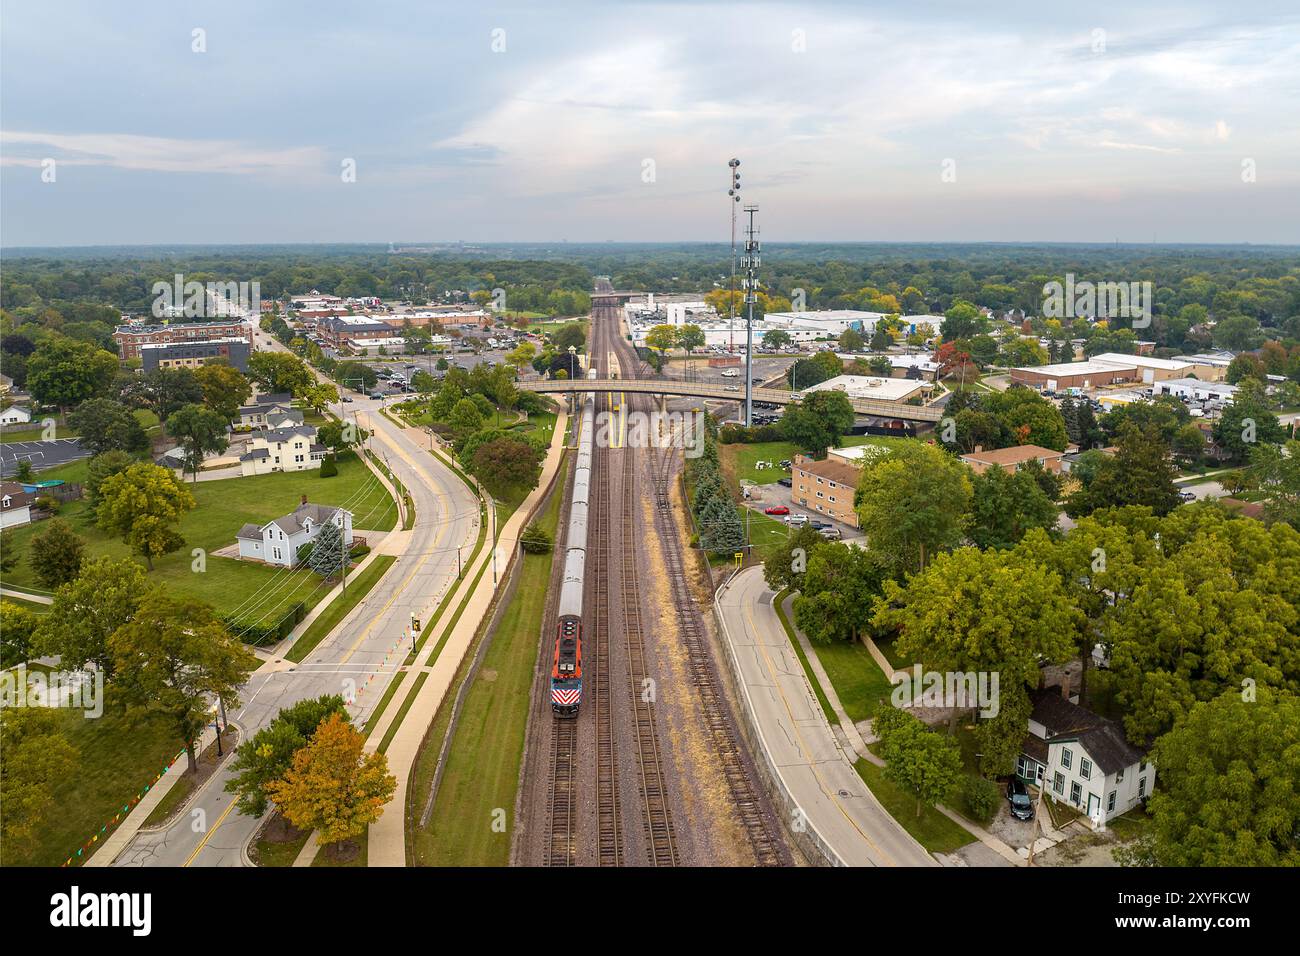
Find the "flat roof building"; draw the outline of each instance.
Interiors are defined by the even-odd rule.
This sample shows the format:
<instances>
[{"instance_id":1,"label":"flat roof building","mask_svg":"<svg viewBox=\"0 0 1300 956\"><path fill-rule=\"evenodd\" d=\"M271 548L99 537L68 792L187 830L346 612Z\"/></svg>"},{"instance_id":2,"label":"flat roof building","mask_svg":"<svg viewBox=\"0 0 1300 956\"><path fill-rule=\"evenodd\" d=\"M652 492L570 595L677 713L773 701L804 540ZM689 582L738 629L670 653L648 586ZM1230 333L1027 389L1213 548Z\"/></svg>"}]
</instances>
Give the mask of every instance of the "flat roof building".
<instances>
[{"instance_id":1,"label":"flat roof building","mask_svg":"<svg viewBox=\"0 0 1300 956\"><path fill-rule=\"evenodd\" d=\"M978 447L974 452L960 456L978 475L993 467L1000 467L1009 473L1014 473L1030 461L1037 460L1047 471L1058 473L1062 470L1062 462L1067 452L1054 450L1035 445L1019 445L1000 449L984 450Z\"/></svg>"},{"instance_id":2,"label":"flat roof building","mask_svg":"<svg viewBox=\"0 0 1300 956\"><path fill-rule=\"evenodd\" d=\"M1224 383L1203 381L1197 378L1166 379L1153 385L1153 395L1170 394L1182 398L1188 398L1200 401L1210 400L1231 401L1238 389L1237 386Z\"/></svg>"},{"instance_id":3,"label":"flat roof building","mask_svg":"<svg viewBox=\"0 0 1300 956\"><path fill-rule=\"evenodd\" d=\"M141 358L141 346L184 342L200 342L241 338L252 346L252 328L243 321L212 321L214 322L174 323L120 326L114 331L113 338L123 359Z\"/></svg>"},{"instance_id":4,"label":"flat roof building","mask_svg":"<svg viewBox=\"0 0 1300 956\"><path fill-rule=\"evenodd\" d=\"M1092 360L1088 361L1016 368L1011 370L1011 382L1052 391L1074 388L1090 388L1134 381L1138 378L1137 366L1131 363L1126 365Z\"/></svg>"},{"instance_id":5,"label":"flat roof building","mask_svg":"<svg viewBox=\"0 0 1300 956\"><path fill-rule=\"evenodd\" d=\"M242 338L231 338L194 342L146 344L139 346L139 352L142 363L142 370L147 373L159 368L198 367L213 361L223 361L241 372L246 372L251 349L247 341Z\"/></svg>"},{"instance_id":6,"label":"flat roof building","mask_svg":"<svg viewBox=\"0 0 1300 956\"><path fill-rule=\"evenodd\" d=\"M900 402L925 398L933 389L932 383L916 379L853 375L840 375L800 391L805 393L815 391L842 391L850 398Z\"/></svg>"}]
</instances>

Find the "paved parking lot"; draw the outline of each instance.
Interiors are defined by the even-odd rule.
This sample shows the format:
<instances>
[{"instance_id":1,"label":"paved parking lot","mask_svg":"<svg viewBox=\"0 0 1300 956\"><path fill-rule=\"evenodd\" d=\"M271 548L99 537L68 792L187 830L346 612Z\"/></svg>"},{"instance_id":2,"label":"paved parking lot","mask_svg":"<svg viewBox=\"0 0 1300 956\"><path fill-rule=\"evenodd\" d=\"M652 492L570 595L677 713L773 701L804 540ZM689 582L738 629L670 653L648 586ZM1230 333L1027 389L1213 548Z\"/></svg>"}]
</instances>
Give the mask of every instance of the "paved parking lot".
<instances>
[{"instance_id":1,"label":"paved parking lot","mask_svg":"<svg viewBox=\"0 0 1300 956\"><path fill-rule=\"evenodd\" d=\"M776 505L789 507L791 515L804 514L811 520L816 519L829 524L839 530L844 541L865 538L864 534L858 529L833 519L827 515L793 504L791 500L791 490L777 483L749 486L751 497L743 502L745 506L761 513L768 507ZM785 516L771 516L775 520L785 522Z\"/></svg>"},{"instance_id":2,"label":"paved parking lot","mask_svg":"<svg viewBox=\"0 0 1300 956\"><path fill-rule=\"evenodd\" d=\"M81 445L80 439L55 439L48 441L34 441L12 442L0 444L0 474L12 475L20 461L30 461L33 468L38 471L84 458L90 457L90 452Z\"/></svg>"}]
</instances>

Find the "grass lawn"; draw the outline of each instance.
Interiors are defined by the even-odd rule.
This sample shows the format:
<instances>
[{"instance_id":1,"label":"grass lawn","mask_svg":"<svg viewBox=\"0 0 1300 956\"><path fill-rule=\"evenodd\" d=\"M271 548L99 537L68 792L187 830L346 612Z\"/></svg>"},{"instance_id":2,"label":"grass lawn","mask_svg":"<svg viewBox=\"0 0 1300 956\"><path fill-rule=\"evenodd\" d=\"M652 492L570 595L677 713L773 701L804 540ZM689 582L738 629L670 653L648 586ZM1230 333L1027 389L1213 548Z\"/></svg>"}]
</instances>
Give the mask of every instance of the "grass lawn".
<instances>
[{"instance_id":1,"label":"grass lawn","mask_svg":"<svg viewBox=\"0 0 1300 956\"><path fill-rule=\"evenodd\" d=\"M178 551L155 560L149 580L169 590L206 601L225 613L237 612L240 620L270 624L300 600L312 606L328 591L317 575L306 569L290 572L211 554L215 550L235 543L235 534L244 523L262 523L292 511L305 493L312 502L335 505L345 504L355 513L355 527L366 530L390 530L396 522L396 508L380 483L355 455L346 453L338 462L339 475L326 479L313 472L292 474L278 473L187 484L197 500L197 507L182 519L179 530L187 543ZM102 532L87 513L85 500L65 504L60 514L86 542L88 557L128 558L132 554L125 543ZM26 555L31 538L42 531L42 522L3 532L3 547L17 547ZM4 579L21 588L33 589L38 585L29 563L21 561ZM54 477L84 482L87 463L82 461L43 473L41 478ZM208 553L202 573L193 569L195 547Z\"/></svg>"},{"instance_id":2,"label":"grass lawn","mask_svg":"<svg viewBox=\"0 0 1300 956\"><path fill-rule=\"evenodd\" d=\"M345 592L334 599L312 623L298 639L285 657L293 662L301 662L320 642L370 591L397 558L391 555L378 555L365 570L352 579Z\"/></svg>"},{"instance_id":3,"label":"grass lawn","mask_svg":"<svg viewBox=\"0 0 1300 956\"><path fill-rule=\"evenodd\" d=\"M0 853L2 865L57 866L76 854L78 848L97 834L101 842L110 830L101 832L101 828L146 788L182 749L170 723L156 717L125 716L107 709L100 719L87 719L80 711L60 709L54 711L65 724L66 737L79 753L75 772L54 786L54 799L30 846L22 847L7 844ZM186 765L183 757L169 772L182 772Z\"/></svg>"},{"instance_id":4,"label":"grass lawn","mask_svg":"<svg viewBox=\"0 0 1300 956\"><path fill-rule=\"evenodd\" d=\"M791 460L804 449L792 442L779 441L750 444L719 444L720 463L725 475L736 482L747 480L760 484L771 484L790 474L776 464L783 460ZM853 447L868 444L885 445L898 440L887 437L860 435L849 435L842 438L836 447ZM760 469L754 464L760 460L772 462L773 466Z\"/></svg>"},{"instance_id":5,"label":"grass lawn","mask_svg":"<svg viewBox=\"0 0 1300 956\"><path fill-rule=\"evenodd\" d=\"M525 423L512 430L521 437L535 438L549 446L552 438L557 417L556 413L548 412L531 414Z\"/></svg>"},{"instance_id":6,"label":"grass lawn","mask_svg":"<svg viewBox=\"0 0 1300 956\"><path fill-rule=\"evenodd\" d=\"M884 769L860 758L854 766L860 776L888 813L929 852L950 853L975 841L974 836L934 808L923 806L918 817L916 799L886 777Z\"/></svg>"},{"instance_id":7,"label":"grass lawn","mask_svg":"<svg viewBox=\"0 0 1300 956\"><path fill-rule=\"evenodd\" d=\"M893 688L863 643L855 641L826 644L813 644L814 651L826 672L846 713L855 722L872 718L883 707L890 707L890 696Z\"/></svg>"},{"instance_id":8,"label":"grass lawn","mask_svg":"<svg viewBox=\"0 0 1300 956\"><path fill-rule=\"evenodd\" d=\"M20 430L8 430L0 433L0 443L32 442L42 440L44 436L44 429L35 423L33 427ZM79 433L60 423L56 428L54 437L62 439L75 437Z\"/></svg>"},{"instance_id":9,"label":"grass lawn","mask_svg":"<svg viewBox=\"0 0 1300 956\"><path fill-rule=\"evenodd\" d=\"M756 510L742 508L740 517L743 525L748 519L750 543L761 555L775 544L788 540L792 529L779 519L768 516ZM749 515L744 514L748 509Z\"/></svg>"},{"instance_id":10,"label":"grass lawn","mask_svg":"<svg viewBox=\"0 0 1300 956\"><path fill-rule=\"evenodd\" d=\"M368 842L368 827L361 835L345 842L356 845L359 851L351 859L343 860L336 860L333 855L333 849L329 846L320 847L311 865L315 867L333 867L364 868L367 864Z\"/></svg>"},{"instance_id":11,"label":"grass lawn","mask_svg":"<svg viewBox=\"0 0 1300 956\"><path fill-rule=\"evenodd\" d=\"M295 838L282 842L268 840L264 836L253 845L251 854L259 867L291 867L310 837L312 833L299 831Z\"/></svg>"},{"instance_id":12,"label":"grass lawn","mask_svg":"<svg viewBox=\"0 0 1300 956\"><path fill-rule=\"evenodd\" d=\"M504 610L474 683L466 696L428 827L414 832L414 855L420 865L447 866L505 866L509 862L511 826L497 833L491 825L495 808L513 808L530 703L529 691L536 662L553 557L551 553L539 555L525 554L519 572L520 578L512 600ZM553 536L556 531L562 495L556 492L538 521ZM430 735L426 744L436 752L443 737Z\"/></svg>"}]
</instances>

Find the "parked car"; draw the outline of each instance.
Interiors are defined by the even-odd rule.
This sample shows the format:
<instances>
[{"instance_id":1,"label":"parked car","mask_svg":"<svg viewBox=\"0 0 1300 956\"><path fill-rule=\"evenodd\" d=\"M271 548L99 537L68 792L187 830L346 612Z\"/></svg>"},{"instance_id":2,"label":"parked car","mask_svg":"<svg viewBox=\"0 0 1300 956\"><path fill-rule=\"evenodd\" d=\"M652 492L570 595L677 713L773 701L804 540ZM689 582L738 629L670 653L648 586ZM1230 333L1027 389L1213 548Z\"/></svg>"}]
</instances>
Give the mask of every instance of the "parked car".
<instances>
[{"instance_id":1,"label":"parked car","mask_svg":"<svg viewBox=\"0 0 1300 956\"><path fill-rule=\"evenodd\" d=\"M768 515L779 516L789 515L789 508L782 505L768 506L764 513Z\"/></svg>"},{"instance_id":2,"label":"parked car","mask_svg":"<svg viewBox=\"0 0 1300 956\"><path fill-rule=\"evenodd\" d=\"M1190 491L1183 491L1178 495L1183 502L1191 502L1197 500L1195 494Z\"/></svg>"},{"instance_id":3,"label":"parked car","mask_svg":"<svg viewBox=\"0 0 1300 956\"><path fill-rule=\"evenodd\" d=\"M783 477L779 479L777 483L781 486L788 488L792 488L792 479L787 477Z\"/></svg>"},{"instance_id":4,"label":"parked car","mask_svg":"<svg viewBox=\"0 0 1300 956\"><path fill-rule=\"evenodd\" d=\"M350 396L344 395L341 398L341 402L346 403L351 403L354 401Z\"/></svg>"},{"instance_id":5,"label":"parked car","mask_svg":"<svg viewBox=\"0 0 1300 956\"><path fill-rule=\"evenodd\" d=\"M741 388L737 385L731 384L725 386L725 390L729 392L739 392Z\"/></svg>"},{"instance_id":6,"label":"parked car","mask_svg":"<svg viewBox=\"0 0 1300 956\"><path fill-rule=\"evenodd\" d=\"M788 514L784 519L787 524L791 526L804 526L809 520L806 515L798 514Z\"/></svg>"},{"instance_id":7,"label":"parked car","mask_svg":"<svg viewBox=\"0 0 1300 956\"><path fill-rule=\"evenodd\" d=\"M1032 820L1034 816L1034 807L1026 785L1019 777L1013 777L1007 785L1007 796L1012 816L1019 820L1026 821Z\"/></svg>"},{"instance_id":8,"label":"parked car","mask_svg":"<svg viewBox=\"0 0 1300 956\"><path fill-rule=\"evenodd\" d=\"M824 538L828 540L840 540L842 537L842 533L839 529L829 525L825 525L818 530L818 533Z\"/></svg>"},{"instance_id":9,"label":"parked car","mask_svg":"<svg viewBox=\"0 0 1300 956\"><path fill-rule=\"evenodd\" d=\"M809 526L815 530L819 530L831 527L830 523L822 521L820 519L812 518L809 521Z\"/></svg>"}]
</instances>

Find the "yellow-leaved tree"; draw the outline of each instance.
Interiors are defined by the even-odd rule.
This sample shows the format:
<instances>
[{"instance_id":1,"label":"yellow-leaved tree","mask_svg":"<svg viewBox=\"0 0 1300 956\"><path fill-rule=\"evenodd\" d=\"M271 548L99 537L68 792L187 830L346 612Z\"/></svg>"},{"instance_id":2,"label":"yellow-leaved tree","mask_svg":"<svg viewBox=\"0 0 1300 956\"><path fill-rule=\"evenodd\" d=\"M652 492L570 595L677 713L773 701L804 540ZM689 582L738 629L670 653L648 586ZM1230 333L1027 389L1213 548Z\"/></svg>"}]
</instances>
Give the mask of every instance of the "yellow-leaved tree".
<instances>
[{"instance_id":1,"label":"yellow-leaved tree","mask_svg":"<svg viewBox=\"0 0 1300 956\"><path fill-rule=\"evenodd\" d=\"M386 757L379 753L364 753L364 737L338 713L333 713L322 722L308 744L296 752L284 779L268 783L267 794L296 828L319 831L317 845L333 847L337 855L341 843L361 835L368 825L376 821L395 792L397 779L389 773Z\"/></svg>"}]
</instances>

